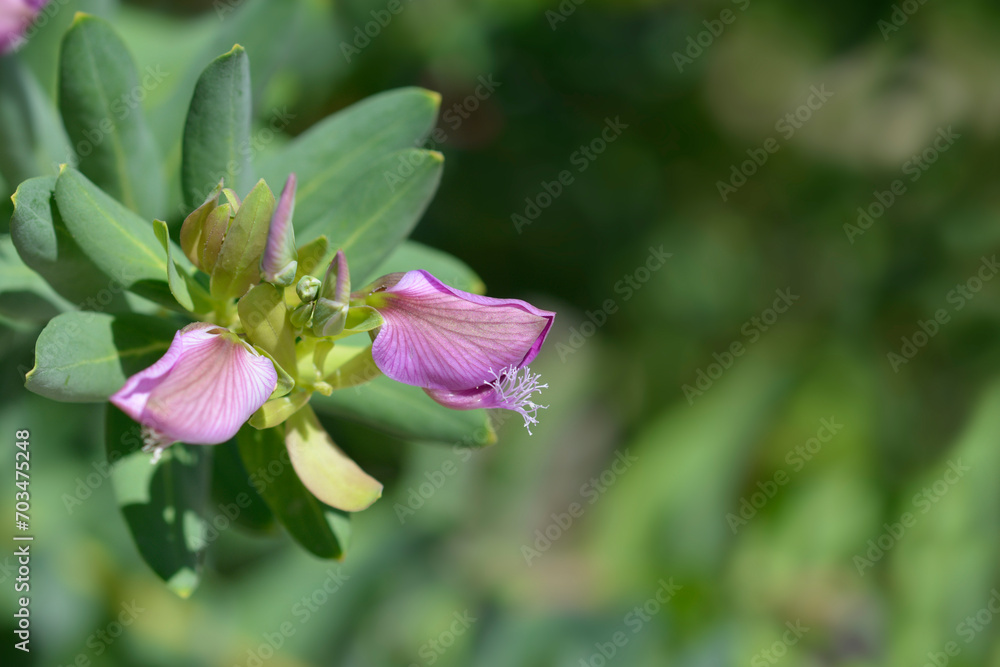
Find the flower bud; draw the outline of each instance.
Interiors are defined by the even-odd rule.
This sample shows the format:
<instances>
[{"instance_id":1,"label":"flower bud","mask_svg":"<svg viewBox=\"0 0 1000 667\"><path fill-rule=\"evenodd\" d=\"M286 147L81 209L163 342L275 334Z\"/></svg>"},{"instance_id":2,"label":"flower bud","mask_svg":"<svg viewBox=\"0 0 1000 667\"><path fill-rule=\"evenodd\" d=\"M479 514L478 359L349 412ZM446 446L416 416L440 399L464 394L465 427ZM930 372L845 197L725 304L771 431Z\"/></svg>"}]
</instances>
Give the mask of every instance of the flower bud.
<instances>
[{"instance_id":1,"label":"flower bud","mask_svg":"<svg viewBox=\"0 0 1000 667\"><path fill-rule=\"evenodd\" d=\"M295 278L297 267L297 253L292 222L296 185L296 178L293 172L288 178L271 220L266 245L260 264L262 280L280 286L290 286Z\"/></svg>"},{"instance_id":2,"label":"flower bud","mask_svg":"<svg viewBox=\"0 0 1000 667\"><path fill-rule=\"evenodd\" d=\"M307 303L315 300L319 293L322 282L318 279L312 276L303 276L296 285L296 294L303 303Z\"/></svg>"}]
</instances>

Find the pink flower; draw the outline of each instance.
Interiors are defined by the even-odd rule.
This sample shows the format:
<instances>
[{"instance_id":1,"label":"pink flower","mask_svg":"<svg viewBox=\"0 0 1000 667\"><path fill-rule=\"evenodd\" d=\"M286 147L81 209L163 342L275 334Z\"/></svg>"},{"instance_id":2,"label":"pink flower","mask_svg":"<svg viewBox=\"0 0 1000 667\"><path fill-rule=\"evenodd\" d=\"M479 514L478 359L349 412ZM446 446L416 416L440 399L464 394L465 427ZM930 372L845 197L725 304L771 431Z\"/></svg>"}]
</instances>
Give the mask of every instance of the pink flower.
<instances>
[{"instance_id":1,"label":"pink flower","mask_svg":"<svg viewBox=\"0 0 1000 667\"><path fill-rule=\"evenodd\" d=\"M537 355L551 327L556 313L541 310L521 300L488 298L448 287L426 271L419 270L387 276L377 282L378 288L366 298L366 303L376 308L384 321L373 343L372 352L375 363L386 376L403 383L422 387L434 401L455 409L500 408L517 411L523 416L526 427L536 422L535 413L542 407L531 401L531 396L547 386L538 384L538 377L526 367Z\"/></svg>"},{"instance_id":2,"label":"pink flower","mask_svg":"<svg viewBox=\"0 0 1000 667\"><path fill-rule=\"evenodd\" d=\"M0 0L0 55L14 49L23 38L25 32L48 0Z\"/></svg>"},{"instance_id":3,"label":"pink flower","mask_svg":"<svg viewBox=\"0 0 1000 667\"><path fill-rule=\"evenodd\" d=\"M142 426L147 449L158 451L177 441L193 444L220 444L232 438L249 417L267 401L277 386L277 374L271 361L258 353L227 329L205 323L194 323L177 332L166 354L153 365L129 378L120 390L110 397L110 401Z\"/></svg>"}]
</instances>

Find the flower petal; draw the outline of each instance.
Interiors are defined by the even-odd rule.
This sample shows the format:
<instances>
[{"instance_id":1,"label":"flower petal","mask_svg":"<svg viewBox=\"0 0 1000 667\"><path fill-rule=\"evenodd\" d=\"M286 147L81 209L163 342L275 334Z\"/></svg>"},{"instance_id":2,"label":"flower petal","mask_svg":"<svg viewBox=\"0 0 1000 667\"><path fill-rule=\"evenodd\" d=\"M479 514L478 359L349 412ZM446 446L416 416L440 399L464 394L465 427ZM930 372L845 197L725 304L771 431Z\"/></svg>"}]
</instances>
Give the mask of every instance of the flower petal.
<instances>
[{"instance_id":1,"label":"flower petal","mask_svg":"<svg viewBox=\"0 0 1000 667\"><path fill-rule=\"evenodd\" d=\"M376 307L385 320L373 344L373 356L377 365L388 377L404 383L431 389L459 392L479 387L493 379L492 369L523 366L536 357L556 315L519 300L484 297L448 287L427 272L421 270L408 272L387 288L368 297L367 302Z\"/></svg>"},{"instance_id":2,"label":"flower petal","mask_svg":"<svg viewBox=\"0 0 1000 667\"><path fill-rule=\"evenodd\" d=\"M165 356L154 365L129 379L125 386L111 398L112 402L134 419L151 429L165 441L180 441L192 444L218 444L230 439L258 408L266 402L277 385L277 374L271 361L252 350L230 332L210 324L196 323L179 331Z\"/></svg>"},{"instance_id":3,"label":"flower petal","mask_svg":"<svg viewBox=\"0 0 1000 667\"><path fill-rule=\"evenodd\" d=\"M315 414L307 405L288 419L285 439L292 465L304 486L323 503L343 511L354 512L364 510L382 495L382 484L367 474L351 459L338 448L320 424Z\"/></svg>"}]
</instances>

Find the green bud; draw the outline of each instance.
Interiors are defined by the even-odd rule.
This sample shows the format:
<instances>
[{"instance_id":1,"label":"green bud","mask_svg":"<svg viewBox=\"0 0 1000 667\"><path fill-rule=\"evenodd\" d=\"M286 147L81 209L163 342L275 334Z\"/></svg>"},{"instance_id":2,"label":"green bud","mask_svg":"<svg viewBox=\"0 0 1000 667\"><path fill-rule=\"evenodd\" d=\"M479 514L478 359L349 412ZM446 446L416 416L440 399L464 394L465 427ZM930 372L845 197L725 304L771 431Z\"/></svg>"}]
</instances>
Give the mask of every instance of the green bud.
<instances>
[{"instance_id":1,"label":"green bud","mask_svg":"<svg viewBox=\"0 0 1000 667\"><path fill-rule=\"evenodd\" d=\"M315 306L312 325L312 331L314 335L319 337L336 336L343 332L347 320L347 316L350 304L350 277L347 262L342 250L338 250L329 267L321 287Z\"/></svg>"},{"instance_id":2,"label":"green bud","mask_svg":"<svg viewBox=\"0 0 1000 667\"><path fill-rule=\"evenodd\" d=\"M297 329L304 329L308 327L312 317L313 305L312 303L303 303L294 310L290 316L290 320L293 326Z\"/></svg>"},{"instance_id":3,"label":"green bud","mask_svg":"<svg viewBox=\"0 0 1000 667\"><path fill-rule=\"evenodd\" d=\"M296 286L296 294L303 303L307 303L315 300L319 292L322 282L318 279L312 276L302 276Z\"/></svg>"}]
</instances>

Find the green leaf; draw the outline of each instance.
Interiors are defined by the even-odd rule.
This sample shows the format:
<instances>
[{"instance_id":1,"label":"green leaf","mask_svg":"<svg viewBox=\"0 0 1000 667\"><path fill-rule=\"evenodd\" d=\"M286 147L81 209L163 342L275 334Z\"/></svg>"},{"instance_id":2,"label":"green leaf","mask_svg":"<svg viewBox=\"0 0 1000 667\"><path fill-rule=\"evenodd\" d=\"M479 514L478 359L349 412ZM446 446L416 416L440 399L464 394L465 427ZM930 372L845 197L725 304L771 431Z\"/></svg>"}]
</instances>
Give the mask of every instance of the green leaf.
<instances>
[{"instance_id":1,"label":"green leaf","mask_svg":"<svg viewBox=\"0 0 1000 667\"><path fill-rule=\"evenodd\" d=\"M167 285L167 264L151 223L144 220L99 189L77 170L64 166L55 184L55 200L65 225L80 248L104 274L137 294L154 300L165 305L176 305Z\"/></svg>"},{"instance_id":2,"label":"green leaf","mask_svg":"<svg viewBox=\"0 0 1000 667\"><path fill-rule=\"evenodd\" d=\"M180 269L173 257L167 222L159 220L154 220L154 231L166 254L168 266L168 283L171 292L179 304L192 313L205 313L211 311L213 307L210 295L194 278L189 271Z\"/></svg>"},{"instance_id":3,"label":"green leaf","mask_svg":"<svg viewBox=\"0 0 1000 667\"><path fill-rule=\"evenodd\" d=\"M259 263L267 241L268 230L275 206L275 198L265 182L261 179L240 206L226 233L211 275L211 293L215 298L242 297L260 277Z\"/></svg>"},{"instance_id":4,"label":"green leaf","mask_svg":"<svg viewBox=\"0 0 1000 667\"><path fill-rule=\"evenodd\" d=\"M336 202L329 205L326 216L321 223L321 231L331 239L331 249L320 263L323 267L331 260L337 248L342 248L349 261L352 278L355 284L364 284L374 271L411 232L433 197L440 181L443 165L443 156L438 152L415 149L406 149L386 156L348 183L346 190ZM411 170L406 177L395 176L401 162L409 165Z\"/></svg>"},{"instance_id":5,"label":"green leaf","mask_svg":"<svg viewBox=\"0 0 1000 667\"><path fill-rule=\"evenodd\" d=\"M35 366L26 376L26 387L33 392L54 400L73 402L101 402L121 388L129 376L151 365L165 354L178 327L167 320L138 314L110 314L76 311L61 314L51 320L38 337L35 350Z\"/></svg>"},{"instance_id":6,"label":"green leaf","mask_svg":"<svg viewBox=\"0 0 1000 667\"><path fill-rule=\"evenodd\" d=\"M117 503L121 510L141 556L157 575L179 596L187 598L199 583L203 554L209 540L208 527L204 517L205 504L209 497L212 447L175 444L165 449L157 464L150 464L151 454L142 451L141 427L110 403L107 408L106 439L108 461L113 464L111 475Z\"/></svg>"},{"instance_id":7,"label":"green leaf","mask_svg":"<svg viewBox=\"0 0 1000 667\"><path fill-rule=\"evenodd\" d=\"M242 460L258 492L295 541L320 558L343 558L350 533L348 515L324 505L304 487L291 464L283 436L284 427L259 430L245 425L236 436Z\"/></svg>"},{"instance_id":8,"label":"green leaf","mask_svg":"<svg viewBox=\"0 0 1000 667\"><path fill-rule=\"evenodd\" d=\"M59 313L73 308L73 304L60 297L40 275L28 267L19 257L9 236L0 236L0 313L12 319L45 322Z\"/></svg>"},{"instance_id":9,"label":"green leaf","mask_svg":"<svg viewBox=\"0 0 1000 667\"><path fill-rule=\"evenodd\" d=\"M465 263L449 254L413 241L405 241L373 271L372 275L377 277L392 273L421 269L426 270L447 285L465 291L477 294L485 294L486 288L481 278Z\"/></svg>"},{"instance_id":10,"label":"green leaf","mask_svg":"<svg viewBox=\"0 0 1000 667\"><path fill-rule=\"evenodd\" d=\"M31 179L21 183L14 196L14 212L11 222L11 237L14 245L25 264L39 274L61 295L81 308L99 309L112 312L128 309L124 296L124 287L119 283L112 283L83 252L70 233L53 201L56 177L48 176Z\"/></svg>"},{"instance_id":11,"label":"green leaf","mask_svg":"<svg viewBox=\"0 0 1000 667\"><path fill-rule=\"evenodd\" d=\"M268 182L282 183L292 171L297 174L298 186L295 207L296 238L309 240L321 234L327 234L335 246L343 238L327 232L332 219L330 209L339 206L341 199L351 194L351 185L357 175L367 170L390 153L419 145L434 126L440 101L438 93L416 88L402 88L370 97L327 118L303 134L281 151L260 165L259 171Z\"/></svg>"},{"instance_id":12,"label":"green leaf","mask_svg":"<svg viewBox=\"0 0 1000 667\"><path fill-rule=\"evenodd\" d=\"M46 173L55 173L58 164L68 160L71 152L63 125L50 100L29 70L23 66L19 57L0 58L0 147L0 172L11 186L33 177Z\"/></svg>"},{"instance_id":13,"label":"green leaf","mask_svg":"<svg viewBox=\"0 0 1000 667\"><path fill-rule=\"evenodd\" d=\"M378 377L370 382L352 388L335 391L329 396L313 395L312 404L318 410L331 415L358 422L403 439L442 442L456 445L477 447L494 443L496 437L485 410L460 411L448 409L435 402L420 389L399 383L384 377Z\"/></svg>"},{"instance_id":14,"label":"green leaf","mask_svg":"<svg viewBox=\"0 0 1000 667\"><path fill-rule=\"evenodd\" d=\"M138 95L159 84L162 77L158 74L146 74L141 81L129 51L108 22L79 12L63 39L60 60L59 93L60 110L71 143L77 153L79 170L96 185L130 209L146 218L165 215L166 193L160 155L153 135L146 123Z\"/></svg>"},{"instance_id":15,"label":"green leaf","mask_svg":"<svg viewBox=\"0 0 1000 667\"><path fill-rule=\"evenodd\" d=\"M244 467L235 438L213 448L212 477L212 501L227 518L252 531L265 532L272 530L275 525L275 517L250 482L249 475Z\"/></svg>"},{"instance_id":16,"label":"green leaf","mask_svg":"<svg viewBox=\"0 0 1000 667\"><path fill-rule=\"evenodd\" d=\"M214 60L203 72L196 85L184 128L182 155L181 178L185 204L190 211L197 208L220 180L225 179L226 186L242 194L248 190L252 181L250 138L252 104L249 59L243 47L236 45L227 53Z\"/></svg>"}]
</instances>

